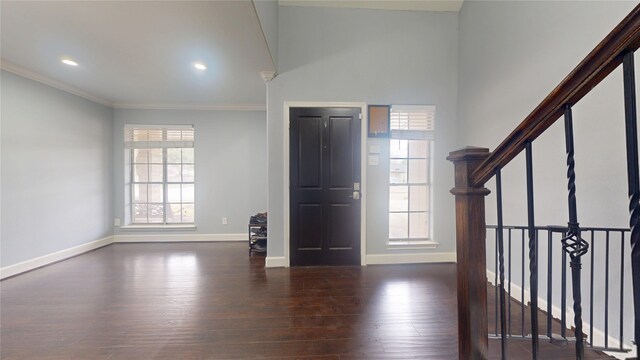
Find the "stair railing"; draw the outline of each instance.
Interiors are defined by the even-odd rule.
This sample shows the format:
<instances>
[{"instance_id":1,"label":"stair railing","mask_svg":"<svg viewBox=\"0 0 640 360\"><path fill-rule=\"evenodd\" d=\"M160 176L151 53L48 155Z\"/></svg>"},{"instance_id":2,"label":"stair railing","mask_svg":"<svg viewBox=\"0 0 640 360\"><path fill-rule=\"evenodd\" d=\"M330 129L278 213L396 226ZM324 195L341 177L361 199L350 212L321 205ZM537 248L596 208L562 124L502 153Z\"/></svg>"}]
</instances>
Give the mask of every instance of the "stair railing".
<instances>
[{"instance_id":1,"label":"stair railing","mask_svg":"<svg viewBox=\"0 0 640 360\"><path fill-rule=\"evenodd\" d=\"M589 348L593 350L621 353L628 353L631 349L624 344L625 326L630 321L625 304L626 265L629 263L625 249L628 245L629 229L605 227L581 227L579 229L589 244L588 274L584 282L588 284L588 292L584 298L589 312L584 317L589 322L584 331ZM493 301L489 305L489 315L493 315L493 319L489 318L489 339L510 339L524 341L530 341L530 329L526 326L525 315L527 311L525 278L526 270L525 254L527 250L525 244L528 226L502 226L502 235L496 225L487 225L487 245L492 251L493 269L487 269L487 277L494 287L489 289ZM574 331L568 332L569 322L574 323L568 318L573 312L568 308L567 269L568 253L562 249L563 245L561 240L567 237L569 226L536 226L536 236L539 242L546 251L546 259L542 258L545 266L541 266L538 275L545 285L540 287L544 294L539 297L547 305L540 308L539 318L543 319L539 325L539 339L557 344L575 343L576 339ZM594 312L596 304L596 287L604 294L603 307ZM619 306L616 310L610 307L615 303ZM504 267L499 271L499 262ZM503 245L501 249L498 245L501 241ZM559 304L553 302L559 298ZM501 289L500 282L505 284ZM612 250L620 252L612 254ZM620 281L616 284L612 283L616 280ZM596 328L596 320L600 328ZM504 277L499 278L500 272Z\"/></svg>"},{"instance_id":2,"label":"stair railing","mask_svg":"<svg viewBox=\"0 0 640 360\"><path fill-rule=\"evenodd\" d=\"M489 192L484 185L495 175L498 204L498 234L503 233L502 212L501 169L524 150L526 158L528 224L527 228L529 259L531 303L531 349L533 360L539 357L538 312L538 242L534 214L533 157L533 141L564 115L566 148L568 201L569 209L567 231L562 240L563 248L570 258L573 298L576 359L584 358L584 342L582 328L581 259L589 250L589 243L583 239L577 212L576 179L574 153L572 107L621 64L623 65L627 167L630 222L630 234L633 294L634 335L636 347L640 342L640 175L638 159L638 134L633 53L640 47L640 4L608 34L584 59L518 126L494 151L484 148L469 147L450 153L448 159L455 164L455 187L450 191L455 197L456 219L459 356L461 360L486 359L488 346L485 199ZM505 305L503 240L500 234L498 238L499 278L499 292L501 307ZM507 337L502 334L502 359L506 358L505 346ZM504 314L501 310L501 324L505 323Z\"/></svg>"}]
</instances>

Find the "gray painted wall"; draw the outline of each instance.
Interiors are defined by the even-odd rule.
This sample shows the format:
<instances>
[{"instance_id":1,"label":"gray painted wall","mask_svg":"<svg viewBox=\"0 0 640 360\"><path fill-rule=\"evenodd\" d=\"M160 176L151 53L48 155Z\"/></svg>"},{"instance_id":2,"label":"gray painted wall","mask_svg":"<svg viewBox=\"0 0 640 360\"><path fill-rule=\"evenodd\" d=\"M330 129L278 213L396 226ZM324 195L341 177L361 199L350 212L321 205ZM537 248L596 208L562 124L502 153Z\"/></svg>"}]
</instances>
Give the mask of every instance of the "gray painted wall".
<instances>
[{"instance_id":1,"label":"gray painted wall","mask_svg":"<svg viewBox=\"0 0 640 360\"><path fill-rule=\"evenodd\" d=\"M113 179L115 190L115 202L114 217L124 219L124 128L124 124L141 124L168 125L185 124L194 125L195 133L195 153L196 161L195 176L196 222L198 234L236 234L245 232L249 216L258 212L267 211L267 180L266 125L264 112L184 110L137 110L115 109L113 133L114 163ZM222 217L228 217L228 225L222 225ZM127 233L121 229L115 229L116 234Z\"/></svg>"},{"instance_id":2,"label":"gray painted wall","mask_svg":"<svg viewBox=\"0 0 640 360\"><path fill-rule=\"evenodd\" d=\"M100 239L111 235L110 217L113 212L112 169L112 109L28 79L3 71L1 75L1 215L1 266L3 267Z\"/></svg>"},{"instance_id":3,"label":"gray painted wall","mask_svg":"<svg viewBox=\"0 0 640 360\"><path fill-rule=\"evenodd\" d=\"M253 0L262 30L265 36L268 47L277 71L278 59L278 22L279 6L277 0Z\"/></svg>"},{"instance_id":4,"label":"gray painted wall","mask_svg":"<svg viewBox=\"0 0 640 360\"><path fill-rule=\"evenodd\" d=\"M279 76L268 84L269 218L269 257L284 256L284 206L283 201L284 171L283 167L284 101L314 101L365 102L373 104L432 104L437 106L434 188L435 208L435 240L441 243L436 252L454 252L453 198L448 192L453 182L453 168L445 159L446 155L457 146L457 89L458 13L400 12L350 9L289 7L281 7L279 15ZM367 253L380 254L400 251L387 249L388 231L388 149L380 159L380 166L367 169L367 217ZM376 140L383 148L388 147L386 140Z\"/></svg>"},{"instance_id":5,"label":"gray painted wall","mask_svg":"<svg viewBox=\"0 0 640 360\"><path fill-rule=\"evenodd\" d=\"M487 2L465 1L460 15L459 120L463 144L494 148L584 57L635 6L636 2L611 1L605 2ZM628 227L626 169L624 134L622 72L620 67L574 108L578 209L579 220L583 226ZM536 220L538 225L567 224L566 175L563 123L559 121L533 144L534 156ZM524 160L522 154L503 170L503 189L505 224L518 225L526 224ZM596 325L603 329L604 259L603 238L597 244L596 277ZM619 294L619 260L611 271L611 294ZM495 197L493 193L487 200L487 223L495 223ZM612 259L620 259L619 240L612 239ZM620 310L617 301L612 301L608 310L617 318ZM630 290L630 265L626 264L626 279ZM631 294L628 290L625 308L630 312ZM515 279L519 278L519 263L514 263ZM617 325L611 323L612 334L617 335ZM584 274L588 274L591 266L587 263L584 267ZM628 339L631 332L630 321L625 333ZM546 255L546 240L539 250ZM588 286L584 281L583 294L588 294ZM516 245L513 252L518 255L520 248ZM546 268L546 261L541 259L541 266ZM493 267L492 254L488 263ZM553 302L559 305L559 295ZM494 180L488 186L493 190ZM543 269L541 277L547 277Z\"/></svg>"}]
</instances>

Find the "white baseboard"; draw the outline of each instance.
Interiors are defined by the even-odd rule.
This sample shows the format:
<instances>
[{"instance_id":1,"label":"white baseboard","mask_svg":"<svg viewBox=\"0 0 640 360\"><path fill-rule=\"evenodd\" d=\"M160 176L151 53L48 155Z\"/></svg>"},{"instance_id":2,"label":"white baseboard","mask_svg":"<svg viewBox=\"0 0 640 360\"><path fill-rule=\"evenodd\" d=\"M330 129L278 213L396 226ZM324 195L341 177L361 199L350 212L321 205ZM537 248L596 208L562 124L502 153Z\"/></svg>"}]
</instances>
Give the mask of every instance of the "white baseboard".
<instances>
[{"instance_id":1,"label":"white baseboard","mask_svg":"<svg viewBox=\"0 0 640 360\"><path fill-rule=\"evenodd\" d=\"M114 243L141 242L207 242L230 241L248 241L248 236L245 232L240 234L124 234L114 235Z\"/></svg>"},{"instance_id":2,"label":"white baseboard","mask_svg":"<svg viewBox=\"0 0 640 360\"><path fill-rule=\"evenodd\" d=\"M522 287L515 283L511 282L511 297L519 302L527 304L530 303L531 296L529 291L526 287L524 290L524 299L522 296ZM603 331L595 327L593 328L593 339L588 339L596 346L600 346L604 344L605 335ZM572 299L567 299L568 305L565 312L567 320L567 326L572 327L573 325L574 313L572 309ZM635 355L635 351L631 353L620 353L616 352L606 353L619 359L626 359ZM560 319L562 315L562 311L559 306L552 304L551 309L552 316L557 319ZM538 308L546 313L548 304L545 298L538 297ZM611 348L619 347L620 343L619 341L620 340L608 335L608 343ZM495 286L495 279L496 273L488 269L486 270L488 282ZM589 329L590 323L583 320L583 329ZM636 348L629 343L624 343L625 347L632 349ZM509 282L505 278L505 291L507 291L509 287Z\"/></svg>"},{"instance_id":3,"label":"white baseboard","mask_svg":"<svg viewBox=\"0 0 640 360\"><path fill-rule=\"evenodd\" d=\"M152 235L148 234L129 234L109 236L98 240L60 251L4 267L0 268L0 280L12 276L22 273L72 257L114 243L141 242L151 243L152 242L208 242L231 241L248 241L248 234L157 234Z\"/></svg>"},{"instance_id":4,"label":"white baseboard","mask_svg":"<svg viewBox=\"0 0 640 360\"><path fill-rule=\"evenodd\" d=\"M22 273L59 261L108 245L114 241L112 235L104 238L91 242L67 249L56 252L8 266L0 268L0 279L2 279Z\"/></svg>"},{"instance_id":5,"label":"white baseboard","mask_svg":"<svg viewBox=\"0 0 640 360\"><path fill-rule=\"evenodd\" d=\"M628 359L634 359L638 357L638 354L635 346L630 345L632 344L627 344L630 349L631 347L632 351L626 353L618 352L610 352L604 351L604 353L608 355L617 359L625 360ZM595 332L595 328L594 331L594 338L596 337ZM620 342L616 342L617 345Z\"/></svg>"},{"instance_id":6,"label":"white baseboard","mask_svg":"<svg viewBox=\"0 0 640 360\"><path fill-rule=\"evenodd\" d=\"M406 253L404 254L372 254L366 255L366 265L401 264L430 263L456 262L456 253ZM288 265L285 257L279 257L267 256L265 260L265 267L269 268L274 267L287 267Z\"/></svg>"},{"instance_id":7,"label":"white baseboard","mask_svg":"<svg viewBox=\"0 0 640 360\"><path fill-rule=\"evenodd\" d=\"M394 254L370 254L366 255L366 265L391 264L401 264L424 263L456 262L456 252L451 252L449 253L416 253Z\"/></svg>"},{"instance_id":8,"label":"white baseboard","mask_svg":"<svg viewBox=\"0 0 640 360\"><path fill-rule=\"evenodd\" d=\"M288 267L287 261L286 261L285 257L273 257L267 256L265 260L265 267L267 268L282 267Z\"/></svg>"}]
</instances>

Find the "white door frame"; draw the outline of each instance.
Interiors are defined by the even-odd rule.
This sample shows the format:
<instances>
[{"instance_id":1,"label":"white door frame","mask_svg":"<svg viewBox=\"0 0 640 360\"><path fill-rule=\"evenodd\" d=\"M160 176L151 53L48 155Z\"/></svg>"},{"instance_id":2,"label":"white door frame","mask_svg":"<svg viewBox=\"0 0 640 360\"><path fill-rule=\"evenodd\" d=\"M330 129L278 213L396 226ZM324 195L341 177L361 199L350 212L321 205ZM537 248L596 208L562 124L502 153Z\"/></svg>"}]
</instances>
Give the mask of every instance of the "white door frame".
<instances>
[{"instance_id":1,"label":"white door frame","mask_svg":"<svg viewBox=\"0 0 640 360\"><path fill-rule=\"evenodd\" d=\"M360 231L361 237L361 243L360 247L361 251L361 265L366 265L366 202L367 198L366 194L367 146L367 104L363 102L312 102L284 101L284 108L284 192L284 254L286 267L290 267L290 153L290 136L289 132L290 116L290 108L327 108L331 107L360 108L362 117L361 122L361 192L360 200L361 204L361 227Z\"/></svg>"}]
</instances>

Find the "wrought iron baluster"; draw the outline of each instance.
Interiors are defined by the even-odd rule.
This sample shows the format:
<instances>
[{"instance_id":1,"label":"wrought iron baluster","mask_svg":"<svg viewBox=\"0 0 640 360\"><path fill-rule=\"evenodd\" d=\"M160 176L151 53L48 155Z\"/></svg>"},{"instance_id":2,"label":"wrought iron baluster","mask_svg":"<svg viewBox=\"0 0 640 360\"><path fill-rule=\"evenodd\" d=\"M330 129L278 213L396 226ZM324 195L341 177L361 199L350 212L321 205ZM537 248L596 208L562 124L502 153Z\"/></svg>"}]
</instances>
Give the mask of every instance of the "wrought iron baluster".
<instances>
[{"instance_id":1,"label":"wrought iron baluster","mask_svg":"<svg viewBox=\"0 0 640 360\"><path fill-rule=\"evenodd\" d=\"M567 292L566 285L566 272L567 268L566 264L567 258L567 253L563 251L562 256L562 265L561 280L562 284L561 295L561 337L566 341L566 322L567 324L566 313ZM562 238L564 238L566 234L563 230L562 234Z\"/></svg>"},{"instance_id":2,"label":"wrought iron baluster","mask_svg":"<svg viewBox=\"0 0 640 360\"><path fill-rule=\"evenodd\" d=\"M609 320L609 268L610 246L610 234L608 230L605 233L605 286L605 304L604 309L605 313L604 336L604 340L605 348L609 347L608 346Z\"/></svg>"},{"instance_id":3,"label":"wrought iron baluster","mask_svg":"<svg viewBox=\"0 0 640 360\"><path fill-rule=\"evenodd\" d=\"M500 326L501 328L501 358L506 360L506 325L505 302L504 273L504 252L503 229L502 195L501 173L500 169L497 169L496 174L496 185L497 207L497 238L499 283Z\"/></svg>"},{"instance_id":4,"label":"wrought iron baluster","mask_svg":"<svg viewBox=\"0 0 640 360\"><path fill-rule=\"evenodd\" d=\"M498 227L495 231L494 254L494 285L495 289L494 304L494 317L495 323L494 321L495 336L498 336L498 321L499 307L498 309L499 303L499 287L498 278L499 274L498 267Z\"/></svg>"},{"instance_id":5,"label":"wrought iron baluster","mask_svg":"<svg viewBox=\"0 0 640 360\"><path fill-rule=\"evenodd\" d=\"M526 336L525 331L525 300L524 296L525 282L525 231L523 228L521 231L521 285L522 283L521 290L521 305L520 303L521 311L521 336L524 337Z\"/></svg>"},{"instance_id":6,"label":"wrought iron baluster","mask_svg":"<svg viewBox=\"0 0 640 360\"><path fill-rule=\"evenodd\" d=\"M511 299L511 295L512 289L511 291L512 277L512 268L511 264L512 254L511 248L512 238L512 230L510 227L508 230L508 280L509 278L508 288L509 302L507 303L508 307L508 333L510 337L511 335L511 303L512 303Z\"/></svg>"},{"instance_id":7,"label":"wrought iron baluster","mask_svg":"<svg viewBox=\"0 0 640 360\"><path fill-rule=\"evenodd\" d=\"M538 253L537 234L535 228L533 180L533 170L532 147L531 141L526 142L526 165L527 187L528 220L529 256L530 279L531 321L532 355L533 360L538 358L538 318L537 314L538 310Z\"/></svg>"},{"instance_id":8,"label":"wrought iron baluster","mask_svg":"<svg viewBox=\"0 0 640 360\"><path fill-rule=\"evenodd\" d=\"M626 143L628 183L628 192L629 198L631 258L634 307L634 336L636 347L640 352L640 233L640 170L638 150L638 133L635 86L635 73L633 52L629 52L623 56L623 70L624 88Z\"/></svg>"},{"instance_id":9,"label":"wrought iron baluster","mask_svg":"<svg viewBox=\"0 0 640 360\"><path fill-rule=\"evenodd\" d=\"M581 236L577 213L577 203L576 196L574 146L572 113L571 107L567 106L564 113L565 127L565 136L567 163L569 221L567 235L562 239L563 249L567 252L571 259L570 263L572 278L572 284L574 319L576 344L576 359L584 359L584 342L582 318L581 279L581 257L588 252L589 245Z\"/></svg>"},{"instance_id":10,"label":"wrought iron baluster","mask_svg":"<svg viewBox=\"0 0 640 360\"><path fill-rule=\"evenodd\" d=\"M553 271L552 261L553 247L552 249L553 241L553 234L550 228L547 229L548 235L548 241L547 248L548 246L547 275L547 335L551 340L552 336L552 326L553 322L552 313L552 305L553 297L552 299Z\"/></svg>"},{"instance_id":11,"label":"wrought iron baluster","mask_svg":"<svg viewBox=\"0 0 640 360\"><path fill-rule=\"evenodd\" d=\"M589 337L590 341L590 347L593 347L594 318L594 258L595 248L594 241L595 237L594 234L594 230L591 230L591 244L592 248L591 255L590 282L590 333Z\"/></svg>"},{"instance_id":12,"label":"wrought iron baluster","mask_svg":"<svg viewBox=\"0 0 640 360\"><path fill-rule=\"evenodd\" d=\"M620 266L620 318L619 327L620 325L619 334L619 339L620 349L623 350L624 348L624 287L624 265L625 263L624 258L625 236L625 232L621 230L621 250L620 252L621 256L620 261L621 259Z\"/></svg>"}]
</instances>

